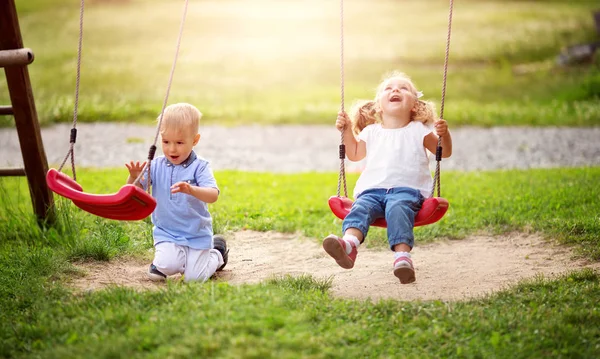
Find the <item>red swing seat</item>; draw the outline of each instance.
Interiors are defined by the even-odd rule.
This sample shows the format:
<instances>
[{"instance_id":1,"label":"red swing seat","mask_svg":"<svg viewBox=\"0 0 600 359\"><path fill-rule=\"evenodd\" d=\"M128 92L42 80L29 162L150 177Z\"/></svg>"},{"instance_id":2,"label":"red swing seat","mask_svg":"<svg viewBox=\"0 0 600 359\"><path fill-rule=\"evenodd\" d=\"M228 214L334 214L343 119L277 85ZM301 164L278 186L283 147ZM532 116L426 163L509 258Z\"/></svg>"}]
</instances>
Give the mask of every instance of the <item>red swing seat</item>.
<instances>
[{"instance_id":1,"label":"red swing seat","mask_svg":"<svg viewBox=\"0 0 600 359\"><path fill-rule=\"evenodd\" d=\"M152 196L137 186L129 184L122 186L120 190L115 194L103 195L91 194L83 192L82 186L65 174L54 169L50 169L46 176L46 181L50 189L56 193L71 200L76 206L88 212L101 217L117 220L140 220L149 216L154 210L156 206L156 201Z\"/></svg>"},{"instance_id":2,"label":"red swing seat","mask_svg":"<svg viewBox=\"0 0 600 359\"><path fill-rule=\"evenodd\" d=\"M433 197L425 199L421 209L415 218L415 227L431 224L436 222L442 218L448 209L449 203L447 200L441 197ZM354 201L346 197L331 196L328 201L331 210L337 217L343 220L349 212ZM387 221L383 218L379 218L370 225L385 228L387 228Z\"/></svg>"}]
</instances>

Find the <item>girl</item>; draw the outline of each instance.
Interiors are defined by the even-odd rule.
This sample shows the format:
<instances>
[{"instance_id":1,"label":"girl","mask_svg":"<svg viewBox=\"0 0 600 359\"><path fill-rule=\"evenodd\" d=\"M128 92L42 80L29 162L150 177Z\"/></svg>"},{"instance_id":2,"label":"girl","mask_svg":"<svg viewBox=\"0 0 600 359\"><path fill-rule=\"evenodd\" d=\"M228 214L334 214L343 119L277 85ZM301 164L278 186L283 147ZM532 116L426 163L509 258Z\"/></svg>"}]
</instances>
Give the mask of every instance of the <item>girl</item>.
<instances>
[{"instance_id":1,"label":"girl","mask_svg":"<svg viewBox=\"0 0 600 359\"><path fill-rule=\"evenodd\" d=\"M452 150L452 142L446 121L442 119L435 121L433 104L418 99L422 96L407 75L395 72L379 85L374 100L356 104L352 110L352 124L343 110L338 115L335 127L343 133L347 159L358 162L366 157L366 165L355 186L353 207L343 222L342 230L344 234L342 238L332 234L323 239L323 248L342 267L348 269L353 268L357 253L357 249L366 237L370 224L380 217L386 218L388 242L395 255L393 272L402 284L415 282L415 273L410 254L414 243L414 219L426 197L430 197L433 184L429 166L427 150L435 154L439 135L443 149L443 157L450 157ZM427 126L432 124L436 134Z\"/></svg>"}]
</instances>

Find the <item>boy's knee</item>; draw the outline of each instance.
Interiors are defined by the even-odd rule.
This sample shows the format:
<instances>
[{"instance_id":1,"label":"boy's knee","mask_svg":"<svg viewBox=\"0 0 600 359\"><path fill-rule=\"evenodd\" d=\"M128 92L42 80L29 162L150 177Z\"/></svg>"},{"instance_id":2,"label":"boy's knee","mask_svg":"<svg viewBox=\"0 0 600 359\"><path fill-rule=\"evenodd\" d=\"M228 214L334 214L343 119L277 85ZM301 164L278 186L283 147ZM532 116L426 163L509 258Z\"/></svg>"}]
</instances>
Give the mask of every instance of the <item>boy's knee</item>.
<instances>
[{"instance_id":1,"label":"boy's knee","mask_svg":"<svg viewBox=\"0 0 600 359\"><path fill-rule=\"evenodd\" d=\"M209 276L208 276L204 273L198 273L188 272L184 277L184 281L187 282L205 282L211 277Z\"/></svg>"},{"instance_id":2,"label":"boy's knee","mask_svg":"<svg viewBox=\"0 0 600 359\"><path fill-rule=\"evenodd\" d=\"M156 259L152 262L158 270L162 273L168 276L180 273L180 267L179 263L170 262L162 260L158 258L154 258Z\"/></svg>"},{"instance_id":3,"label":"boy's knee","mask_svg":"<svg viewBox=\"0 0 600 359\"><path fill-rule=\"evenodd\" d=\"M203 254L193 263L189 263L185 271L184 281L189 281L204 282L208 280L212 277L219 267L223 265L224 263L222 256L218 250L213 249L203 251Z\"/></svg>"}]
</instances>

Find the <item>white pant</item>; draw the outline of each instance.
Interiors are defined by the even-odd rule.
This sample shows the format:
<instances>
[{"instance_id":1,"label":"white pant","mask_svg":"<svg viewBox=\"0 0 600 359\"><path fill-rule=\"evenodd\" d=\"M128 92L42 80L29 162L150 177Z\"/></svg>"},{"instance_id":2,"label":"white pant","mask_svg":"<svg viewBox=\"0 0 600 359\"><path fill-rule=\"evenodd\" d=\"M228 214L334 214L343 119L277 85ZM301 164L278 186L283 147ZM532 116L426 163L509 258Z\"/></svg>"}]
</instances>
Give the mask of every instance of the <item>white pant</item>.
<instances>
[{"instance_id":1,"label":"white pant","mask_svg":"<svg viewBox=\"0 0 600 359\"><path fill-rule=\"evenodd\" d=\"M168 276L179 273L184 274L184 281L205 281L209 279L224 262L221 253L215 249L198 250L183 246L170 242L161 242L155 245L155 255L153 263L159 271Z\"/></svg>"}]
</instances>

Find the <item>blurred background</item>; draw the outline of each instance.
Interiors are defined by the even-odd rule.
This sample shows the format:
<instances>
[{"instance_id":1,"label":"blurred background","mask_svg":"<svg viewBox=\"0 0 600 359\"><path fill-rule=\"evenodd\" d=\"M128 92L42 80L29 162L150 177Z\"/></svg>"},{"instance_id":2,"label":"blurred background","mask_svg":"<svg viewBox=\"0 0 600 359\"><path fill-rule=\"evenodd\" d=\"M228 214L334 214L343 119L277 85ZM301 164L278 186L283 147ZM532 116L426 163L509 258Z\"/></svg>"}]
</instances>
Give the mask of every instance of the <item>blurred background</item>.
<instances>
[{"instance_id":1,"label":"blurred background","mask_svg":"<svg viewBox=\"0 0 600 359\"><path fill-rule=\"evenodd\" d=\"M340 106L340 2L327 0L190 0L179 57L169 102L193 102L204 114L204 123L226 125L251 124L331 124ZM483 126L534 125L597 126L600 122L600 61L596 52L600 38L600 26L593 13L600 11L600 2L583 0L556 1L455 0L445 117L455 125ZM184 1L160 0L86 0L79 120L131 122L153 124L164 99L181 19ZM347 109L355 99L373 97L375 88L386 73L397 69L410 75L427 100L440 104L449 1L428 0L344 0L345 97ZM34 50L36 60L29 67L40 122L44 125L72 121L79 18L79 0L16 0L24 45ZM9 103L6 83L3 75L0 79L0 103ZM2 126L13 126L12 118L2 117Z\"/></svg>"}]
</instances>

